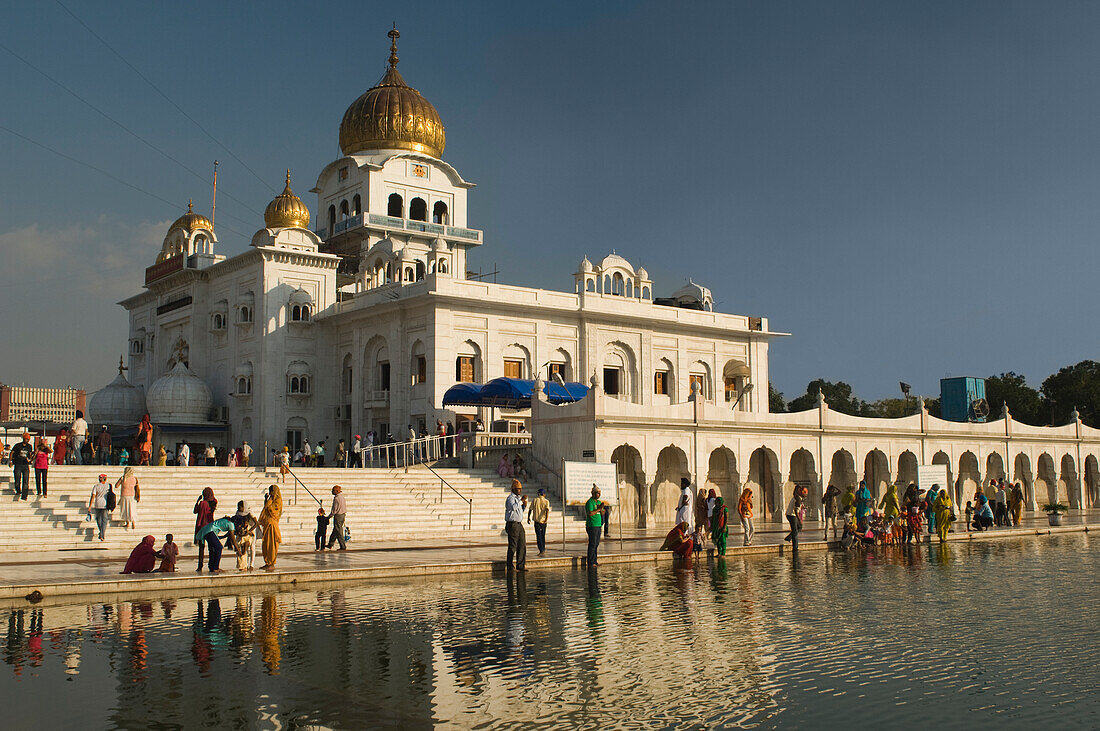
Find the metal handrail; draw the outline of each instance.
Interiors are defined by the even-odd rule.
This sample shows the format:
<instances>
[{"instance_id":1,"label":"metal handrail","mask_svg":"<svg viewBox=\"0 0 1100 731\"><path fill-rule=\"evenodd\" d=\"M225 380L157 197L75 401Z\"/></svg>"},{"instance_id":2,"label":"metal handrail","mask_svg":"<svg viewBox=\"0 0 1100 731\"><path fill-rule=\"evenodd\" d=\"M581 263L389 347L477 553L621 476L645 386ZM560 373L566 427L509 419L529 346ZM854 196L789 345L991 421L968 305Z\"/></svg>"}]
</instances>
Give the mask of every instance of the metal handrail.
<instances>
[{"instance_id":1,"label":"metal handrail","mask_svg":"<svg viewBox=\"0 0 1100 731\"><path fill-rule=\"evenodd\" d=\"M416 463L424 463L447 458L446 446L449 441L453 441L455 448L452 456L456 456L462 450L460 446L470 433L460 433L443 436L435 435L423 437L403 442L393 442L385 444L375 444L368 448L362 446L360 450L362 467L373 466L376 460L380 466L388 467L405 466Z\"/></svg>"},{"instance_id":2,"label":"metal handrail","mask_svg":"<svg viewBox=\"0 0 1100 731\"><path fill-rule=\"evenodd\" d=\"M313 494L309 489L288 466L287 469L288 473L294 478L295 484L294 501L296 505L298 500L297 491L298 485L301 485L304 490L318 503L318 505L323 507L322 501Z\"/></svg>"},{"instance_id":3,"label":"metal handrail","mask_svg":"<svg viewBox=\"0 0 1100 731\"><path fill-rule=\"evenodd\" d=\"M463 495L432 468L431 465L425 462L423 466L429 470L433 475L439 479L441 484L440 489L440 503L442 504L444 493L443 489L444 485L457 495L468 504L468 521L467 530L472 530L472 498L468 498Z\"/></svg>"}]
</instances>

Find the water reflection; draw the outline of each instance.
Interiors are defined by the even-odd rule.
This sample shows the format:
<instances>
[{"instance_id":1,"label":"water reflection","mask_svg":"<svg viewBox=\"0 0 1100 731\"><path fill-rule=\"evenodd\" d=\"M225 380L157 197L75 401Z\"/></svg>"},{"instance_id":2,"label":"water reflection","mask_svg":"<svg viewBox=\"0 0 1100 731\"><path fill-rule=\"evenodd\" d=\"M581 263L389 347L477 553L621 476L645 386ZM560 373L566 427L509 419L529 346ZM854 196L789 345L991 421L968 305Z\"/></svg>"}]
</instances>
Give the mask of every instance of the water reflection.
<instances>
[{"instance_id":1,"label":"water reflection","mask_svg":"<svg viewBox=\"0 0 1100 731\"><path fill-rule=\"evenodd\" d=\"M1100 707L1091 689L1099 678L1091 653L1099 640L1091 588L1100 559L1086 535L1051 539L902 547L864 554L807 552L777 557L697 558L694 562L599 567L598 571L447 577L310 591L10 609L1 646L7 673L0 675L0 701L15 728L102 718L100 725L112 727L294 725L364 727L384 723L470 727L504 722L583 727L635 725L702 726L835 725L840 717L895 718L899 707L918 706L926 722L944 725L1036 723L1056 708L1061 722L1094 718ZM80 704L45 704L37 701L62 685L87 699ZM1058 636L1021 624L1020 617L1059 617Z\"/></svg>"}]
</instances>

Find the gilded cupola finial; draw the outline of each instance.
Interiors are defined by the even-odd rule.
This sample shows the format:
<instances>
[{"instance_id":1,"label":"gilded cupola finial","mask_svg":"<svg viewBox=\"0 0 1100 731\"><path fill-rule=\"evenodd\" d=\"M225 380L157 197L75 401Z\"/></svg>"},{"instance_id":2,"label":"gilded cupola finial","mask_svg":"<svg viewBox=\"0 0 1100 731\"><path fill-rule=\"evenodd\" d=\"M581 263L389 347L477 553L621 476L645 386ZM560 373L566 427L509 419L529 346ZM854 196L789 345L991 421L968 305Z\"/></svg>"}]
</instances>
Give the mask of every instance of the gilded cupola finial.
<instances>
[{"instance_id":1,"label":"gilded cupola finial","mask_svg":"<svg viewBox=\"0 0 1100 731\"><path fill-rule=\"evenodd\" d=\"M394 23L393 28L387 34L391 40L391 52L388 60L391 68L395 68L399 60L397 53L397 40L400 36L400 32L396 28L396 23Z\"/></svg>"},{"instance_id":2,"label":"gilded cupola finial","mask_svg":"<svg viewBox=\"0 0 1100 731\"><path fill-rule=\"evenodd\" d=\"M293 193L290 186L290 172L288 168L284 191L270 202L264 213L265 227L270 228L308 228L310 217L308 209L298 196Z\"/></svg>"},{"instance_id":3,"label":"gilded cupola finial","mask_svg":"<svg viewBox=\"0 0 1100 731\"><path fill-rule=\"evenodd\" d=\"M188 214L193 213L193 199L189 199L188 210Z\"/></svg>"}]
</instances>

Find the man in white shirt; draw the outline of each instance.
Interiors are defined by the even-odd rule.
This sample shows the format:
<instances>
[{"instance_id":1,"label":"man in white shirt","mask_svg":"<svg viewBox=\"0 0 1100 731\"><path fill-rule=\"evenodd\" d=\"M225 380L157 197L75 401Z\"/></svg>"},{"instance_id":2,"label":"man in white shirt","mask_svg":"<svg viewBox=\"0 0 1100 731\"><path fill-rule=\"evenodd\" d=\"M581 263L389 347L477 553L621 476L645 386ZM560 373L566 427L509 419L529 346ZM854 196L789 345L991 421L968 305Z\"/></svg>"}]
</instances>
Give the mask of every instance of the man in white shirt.
<instances>
[{"instance_id":1,"label":"man in white shirt","mask_svg":"<svg viewBox=\"0 0 1100 731\"><path fill-rule=\"evenodd\" d=\"M508 536L508 549L506 566L509 571L513 568L513 557L515 560L515 571L525 571L526 548L523 522L527 503L526 496L521 496L522 486L519 480L512 480L511 493L506 500L505 510L506 532Z\"/></svg>"},{"instance_id":2,"label":"man in white shirt","mask_svg":"<svg viewBox=\"0 0 1100 731\"><path fill-rule=\"evenodd\" d=\"M312 448L307 439L305 439L301 450L302 456L302 467L308 467L312 466Z\"/></svg>"},{"instance_id":3,"label":"man in white shirt","mask_svg":"<svg viewBox=\"0 0 1100 731\"><path fill-rule=\"evenodd\" d=\"M76 410L76 417L71 426L72 441L68 459L69 459L71 464L83 465L83 458L81 452L87 436L88 425L81 410Z\"/></svg>"},{"instance_id":4,"label":"man in white shirt","mask_svg":"<svg viewBox=\"0 0 1100 731\"><path fill-rule=\"evenodd\" d=\"M346 543L344 537L346 513L346 499L342 492L342 488L338 485L334 485L332 489L333 498L329 516L332 520L333 528L327 546L330 550L335 542L339 542L340 546L339 550L346 550Z\"/></svg>"},{"instance_id":5,"label":"man in white shirt","mask_svg":"<svg viewBox=\"0 0 1100 731\"><path fill-rule=\"evenodd\" d=\"M213 443L208 443L208 446L205 451L205 462L206 466L216 466L216 459L217 453Z\"/></svg>"},{"instance_id":6,"label":"man in white shirt","mask_svg":"<svg viewBox=\"0 0 1100 731\"><path fill-rule=\"evenodd\" d=\"M349 462L348 467L362 467L362 451L360 435L354 435L354 440L351 452L349 456Z\"/></svg>"},{"instance_id":7,"label":"man in white shirt","mask_svg":"<svg viewBox=\"0 0 1100 731\"><path fill-rule=\"evenodd\" d=\"M107 474L99 474L98 481L93 487L90 496L88 509L89 513L95 512L95 519L98 529L98 538L101 542L105 540L105 533L109 519L109 514L106 496L111 486L107 484Z\"/></svg>"},{"instance_id":8,"label":"man in white shirt","mask_svg":"<svg viewBox=\"0 0 1100 731\"><path fill-rule=\"evenodd\" d=\"M250 457L254 449L249 445L248 441L243 441L241 449L243 460L243 467L249 467Z\"/></svg>"},{"instance_id":9,"label":"man in white shirt","mask_svg":"<svg viewBox=\"0 0 1100 731\"><path fill-rule=\"evenodd\" d=\"M178 458L177 462L180 467L190 467L190 448L186 441L183 441L178 451Z\"/></svg>"},{"instance_id":10,"label":"man in white shirt","mask_svg":"<svg viewBox=\"0 0 1100 731\"><path fill-rule=\"evenodd\" d=\"M689 478L681 478L681 497L678 506L676 522L677 525L685 520L688 524L690 532L694 530L694 506L695 496L691 489L691 482ZM687 499L687 505L686 518L681 520L681 509L683 505L685 496Z\"/></svg>"}]
</instances>

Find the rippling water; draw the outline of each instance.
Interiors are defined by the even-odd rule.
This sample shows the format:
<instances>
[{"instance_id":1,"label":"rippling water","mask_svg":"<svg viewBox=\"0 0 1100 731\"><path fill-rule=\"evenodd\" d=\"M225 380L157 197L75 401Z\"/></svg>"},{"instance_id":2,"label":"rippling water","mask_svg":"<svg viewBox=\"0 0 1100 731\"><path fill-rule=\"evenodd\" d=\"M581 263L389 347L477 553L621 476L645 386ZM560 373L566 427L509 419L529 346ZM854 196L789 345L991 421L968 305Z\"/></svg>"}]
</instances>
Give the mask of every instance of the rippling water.
<instances>
[{"instance_id":1,"label":"rippling water","mask_svg":"<svg viewBox=\"0 0 1100 731\"><path fill-rule=\"evenodd\" d=\"M334 727L517 726L596 728L712 727L1005 726L1100 727L1098 593L1095 588L1100 556L1096 541L1076 535L919 548L867 555L805 552L801 556L699 561L689 570L666 565L603 565L597 574L537 571L518 577L468 575L264 595L233 595L4 609L0 701L6 728Z\"/></svg>"}]
</instances>

